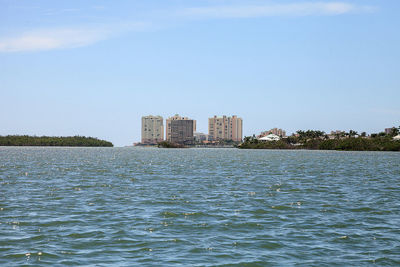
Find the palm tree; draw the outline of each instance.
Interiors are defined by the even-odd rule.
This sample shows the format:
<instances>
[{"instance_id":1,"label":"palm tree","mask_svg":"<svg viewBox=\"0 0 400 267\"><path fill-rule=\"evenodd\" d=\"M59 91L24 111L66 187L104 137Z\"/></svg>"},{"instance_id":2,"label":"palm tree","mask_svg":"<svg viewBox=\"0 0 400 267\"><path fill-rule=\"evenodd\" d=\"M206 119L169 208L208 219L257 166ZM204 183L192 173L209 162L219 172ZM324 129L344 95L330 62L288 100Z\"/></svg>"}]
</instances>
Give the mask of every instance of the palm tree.
<instances>
[{"instance_id":1,"label":"palm tree","mask_svg":"<svg viewBox=\"0 0 400 267\"><path fill-rule=\"evenodd\" d=\"M390 135L393 136L397 136L398 135L400 131L400 126L399 128L393 127L391 130Z\"/></svg>"},{"instance_id":2,"label":"palm tree","mask_svg":"<svg viewBox=\"0 0 400 267\"><path fill-rule=\"evenodd\" d=\"M358 135L357 131L351 130L349 132L349 137L353 137L357 135Z\"/></svg>"}]
</instances>

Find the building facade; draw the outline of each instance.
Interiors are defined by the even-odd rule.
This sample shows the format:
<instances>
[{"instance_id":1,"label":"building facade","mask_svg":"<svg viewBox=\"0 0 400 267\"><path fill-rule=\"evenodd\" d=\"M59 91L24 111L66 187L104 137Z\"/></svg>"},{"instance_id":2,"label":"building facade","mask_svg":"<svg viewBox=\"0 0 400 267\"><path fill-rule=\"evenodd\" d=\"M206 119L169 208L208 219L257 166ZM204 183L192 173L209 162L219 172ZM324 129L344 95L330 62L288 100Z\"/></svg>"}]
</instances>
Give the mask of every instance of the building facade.
<instances>
[{"instance_id":1,"label":"building facade","mask_svg":"<svg viewBox=\"0 0 400 267\"><path fill-rule=\"evenodd\" d=\"M143 116L142 119L142 128L141 137L142 135L141 142L143 144L156 144L164 140L164 133L163 118L160 116L155 116L149 115L151 116Z\"/></svg>"},{"instance_id":2,"label":"building facade","mask_svg":"<svg viewBox=\"0 0 400 267\"><path fill-rule=\"evenodd\" d=\"M384 132L389 135L390 134L392 133L393 129L395 129L395 127L391 127L393 128L385 128Z\"/></svg>"},{"instance_id":3,"label":"building facade","mask_svg":"<svg viewBox=\"0 0 400 267\"><path fill-rule=\"evenodd\" d=\"M189 120L193 122L193 128L192 137L196 129L196 120L189 119L188 117L181 117L181 116L177 114L167 119L166 120L166 140L170 142L172 142L172 129L171 125L172 121L181 120Z\"/></svg>"},{"instance_id":4,"label":"building facade","mask_svg":"<svg viewBox=\"0 0 400 267\"><path fill-rule=\"evenodd\" d=\"M195 132L194 134L194 138L196 142L203 142L208 141L208 134L206 134L199 132Z\"/></svg>"},{"instance_id":5,"label":"building facade","mask_svg":"<svg viewBox=\"0 0 400 267\"><path fill-rule=\"evenodd\" d=\"M282 138L286 137L286 131L282 129L274 128L268 131L265 131L260 134L259 137L262 137L272 134Z\"/></svg>"},{"instance_id":6,"label":"building facade","mask_svg":"<svg viewBox=\"0 0 400 267\"><path fill-rule=\"evenodd\" d=\"M192 145L194 142L194 121L192 120L186 119L188 120L172 120L170 124L171 129L171 133L170 142L172 143L186 145Z\"/></svg>"},{"instance_id":7,"label":"building facade","mask_svg":"<svg viewBox=\"0 0 400 267\"><path fill-rule=\"evenodd\" d=\"M213 118L209 118L209 138L215 141L222 140L229 140L238 141L238 142L242 141L242 133L243 123L242 119L234 115L232 117L228 117L224 115L224 116L220 117L214 116Z\"/></svg>"}]
</instances>

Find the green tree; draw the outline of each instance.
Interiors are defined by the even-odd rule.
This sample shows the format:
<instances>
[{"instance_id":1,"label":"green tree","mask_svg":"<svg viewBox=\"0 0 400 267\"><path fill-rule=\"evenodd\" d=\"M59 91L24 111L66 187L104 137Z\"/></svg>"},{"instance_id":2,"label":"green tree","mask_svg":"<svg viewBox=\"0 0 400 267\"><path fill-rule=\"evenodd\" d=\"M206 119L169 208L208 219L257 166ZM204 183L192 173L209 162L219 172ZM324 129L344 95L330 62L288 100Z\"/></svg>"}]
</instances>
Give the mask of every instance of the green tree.
<instances>
[{"instance_id":1,"label":"green tree","mask_svg":"<svg viewBox=\"0 0 400 267\"><path fill-rule=\"evenodd\" d=\"M78 146L95 147L93 146L102 147L112 147L113 145L112 143L104 140L100 140L96 138L79 136L69 137L56 137L40 136L42 137L35 136L31 136L23 135L25 136L11 135L6 136L0 136L0 145L3 146Z\"/></svg>"},{"instance_id":2,"label":"green tree","mask_svg":"<svg viewBox=\"0 0 400 267\"><path fill-rule=\"evenodd\" d=\"M350 130L348 134L350 136L348 137L353 137L359 134L356 132L358 131Z\"/></svg>"},{"instance_id":3,"label":"green tree","mask_svg":"<svg viewBox=\"0 0 400 267\"><path fill-rule=\"evenodd\" d=\"M399 134L399 130L400 126L399 128L393 127L390 131L389 135L392 137L393 137Z\"/></svg>"}]
</instances>

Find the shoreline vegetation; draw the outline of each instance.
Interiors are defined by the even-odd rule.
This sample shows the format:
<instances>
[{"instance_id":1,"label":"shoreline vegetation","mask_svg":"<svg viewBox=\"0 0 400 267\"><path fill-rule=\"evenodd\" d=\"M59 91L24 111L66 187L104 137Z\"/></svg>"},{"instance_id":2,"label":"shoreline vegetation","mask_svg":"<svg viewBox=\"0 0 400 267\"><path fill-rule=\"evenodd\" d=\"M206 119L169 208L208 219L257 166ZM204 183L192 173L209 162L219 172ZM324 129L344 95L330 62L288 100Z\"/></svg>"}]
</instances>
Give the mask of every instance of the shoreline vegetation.
<instances>
[{"instance_id":1,"label":"shoreline vegetation","mask_svg":"<svg viewBox=\"0 0 400 267\"><path fill-rule=\"evenodd\" d=\"M186 145L175 143L170 142L168 141L164 141L160 142L156 145L152 145L157 147L160 148L232 148L236 147L241 143L230 140L220 140L212 143L208 143L196 142L195 143L190 145ZM140 145L143 146L147 146L145 145Z\"/></svg>"},{"instance_id":2,"label":"shoreline vegetation","mask_svg":"<svg viewBox=\"0 0 400 267\"><path fill-rule=\"evenodd\" d=\"M64 137L52 136L39 136L17 135L10 135L6 136L0 136L0 146L51 146L74 147L113 147L112 143L108 141L98 139L93 137L77 136L68 136Z\"/></svg>"},{"instance_id":3,"label":"shoreline vegetation","mask_svg":"<svg viewBox=\"0 0 400 267\"><path fill-rule=\"evenodd\" d=\"M398 132L397 130L390 134L383 133L373 134L366 136L365 132L358 136L357 132L353 131L332 137L327 135L321 131L307 130L309 131L297 131L297 134L275 141L260 141L254 136L244 138L244 142L237 147L240 149L297 149L320 150L354 151L400 151L400 140L393 140L393 138Z\"/></svg>"},{"instance_id":4,"label":"shoreline vegetation","mask_svg":"<svg viewBox=\"0 0 400 267\"><path fill-rule=\"evenodd\" d=\"M163 142L159 142L157 146L159 148L186 148L188 147L181 144L173 143L166 141L161 141Z\"/></svg>"},{"instance_id":5,"label":"shoreline vegetation","mask_svg":"<svg viewBox=\"0 0 400 267\"><path fill-rule=\"evenodd\" d=\"M356 131L350 130L348 133L344 132L339 132L335 134L326 134L325 132L316 130L298 131L294 134L290 136L281 138L276 141L264 141L260 140L254 135L250 137L245 137L242 143L235 142L228 140L221 140L215 143L211 143L205 144L197 143L190 145L177 144L166 141L161 142L153 146L157 146L160 148L187 148L204 147L208 148L225 147L233 147L241 149L264 149L311 150L325 150L348 151L396 151L400 152L400 140L394 140L397 138L393 138L400 133L400 128L393 128L390 133L381 132L368 135L364 132L359 135Z\"/></svg>"}]
</instances>

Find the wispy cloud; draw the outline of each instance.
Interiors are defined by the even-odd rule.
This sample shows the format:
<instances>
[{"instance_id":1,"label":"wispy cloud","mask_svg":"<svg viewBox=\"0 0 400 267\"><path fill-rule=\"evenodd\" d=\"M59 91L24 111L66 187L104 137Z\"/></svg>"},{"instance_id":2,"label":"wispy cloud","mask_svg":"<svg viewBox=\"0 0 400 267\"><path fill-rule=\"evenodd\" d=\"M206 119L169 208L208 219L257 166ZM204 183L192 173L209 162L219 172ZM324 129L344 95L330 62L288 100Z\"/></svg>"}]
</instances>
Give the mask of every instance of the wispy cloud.
<instances>
[{"instance_id":1,"label":"wispy cloud","mask_svg":"<svg viewBox=\"0 0 400 267\"><path fill-rule=\"evenodd\" d=\"M145 23L126 23L115 25L101 25L86 27L77 27L53 28L33 30L25 32L12 36L0 37L0 53L9 52L38 51L82 47L87 46L112 37L119 34L131 31L141 31L150 29L161 28L165 25L165 20L171 19L183 22L188 19L235 18L267 17L272 16L314 16L337 15L350 13L367 12L373 11L374 7L356 5L345 2L310 2L279 4L273 3L257 5L236 5L193 7L183 8L171 13L171 10L157 13L157 16L150 16ZM63 11L68 12L76 11L73 9ZM159 21L154 24L149 21ZM94 8L105 8L101 6Z\"/></svg>"},{"instance_id":2,"label":"wispy cloud","mask_svg":"<svg viewBox=\"0 0 400 267\"><path fill-rule=\"evenodd\" d=\"M92 44L109 38L119 33L126 31L143 29L146 25L139 23L131 24L120 25L112 27L108 26L84 27L60 28L56 28L36 30L28 31L12 37L0 38L0 52L38 51L58 49L73 48L87 46Z\"/></svg>"},{"instance_id":3,"label":"wispy cloud","mask_svg":"<svg viewBox=\"0 0 400 267\"><path fill-rule=\"evenodd\" d=\"M186 16L194 18L242 18L257 17L280 16L307 16L338 15L354 12L361 12L372 11L374 8L367 6L359 6L344 2L305 2L301 3L277 4L249 5L242 5L220 6L187 8L181 11L180 14Z\"/></svg>"},{"instance_id":4,"label":"wispy cloud","mask_svg":"<svg viewBox=\"0 0 400 267\"><path fill-rule=\"evenodd\" d=\"M8 38L0 39L0 52L9 52L32 51L49 50L54 49L79 47L88 45L107 38L111 33L106 30L97 29L71 28L63 28L61 29L55 29L37 30L23 33L18 36Z\"/></svg>"}]
</instances>

